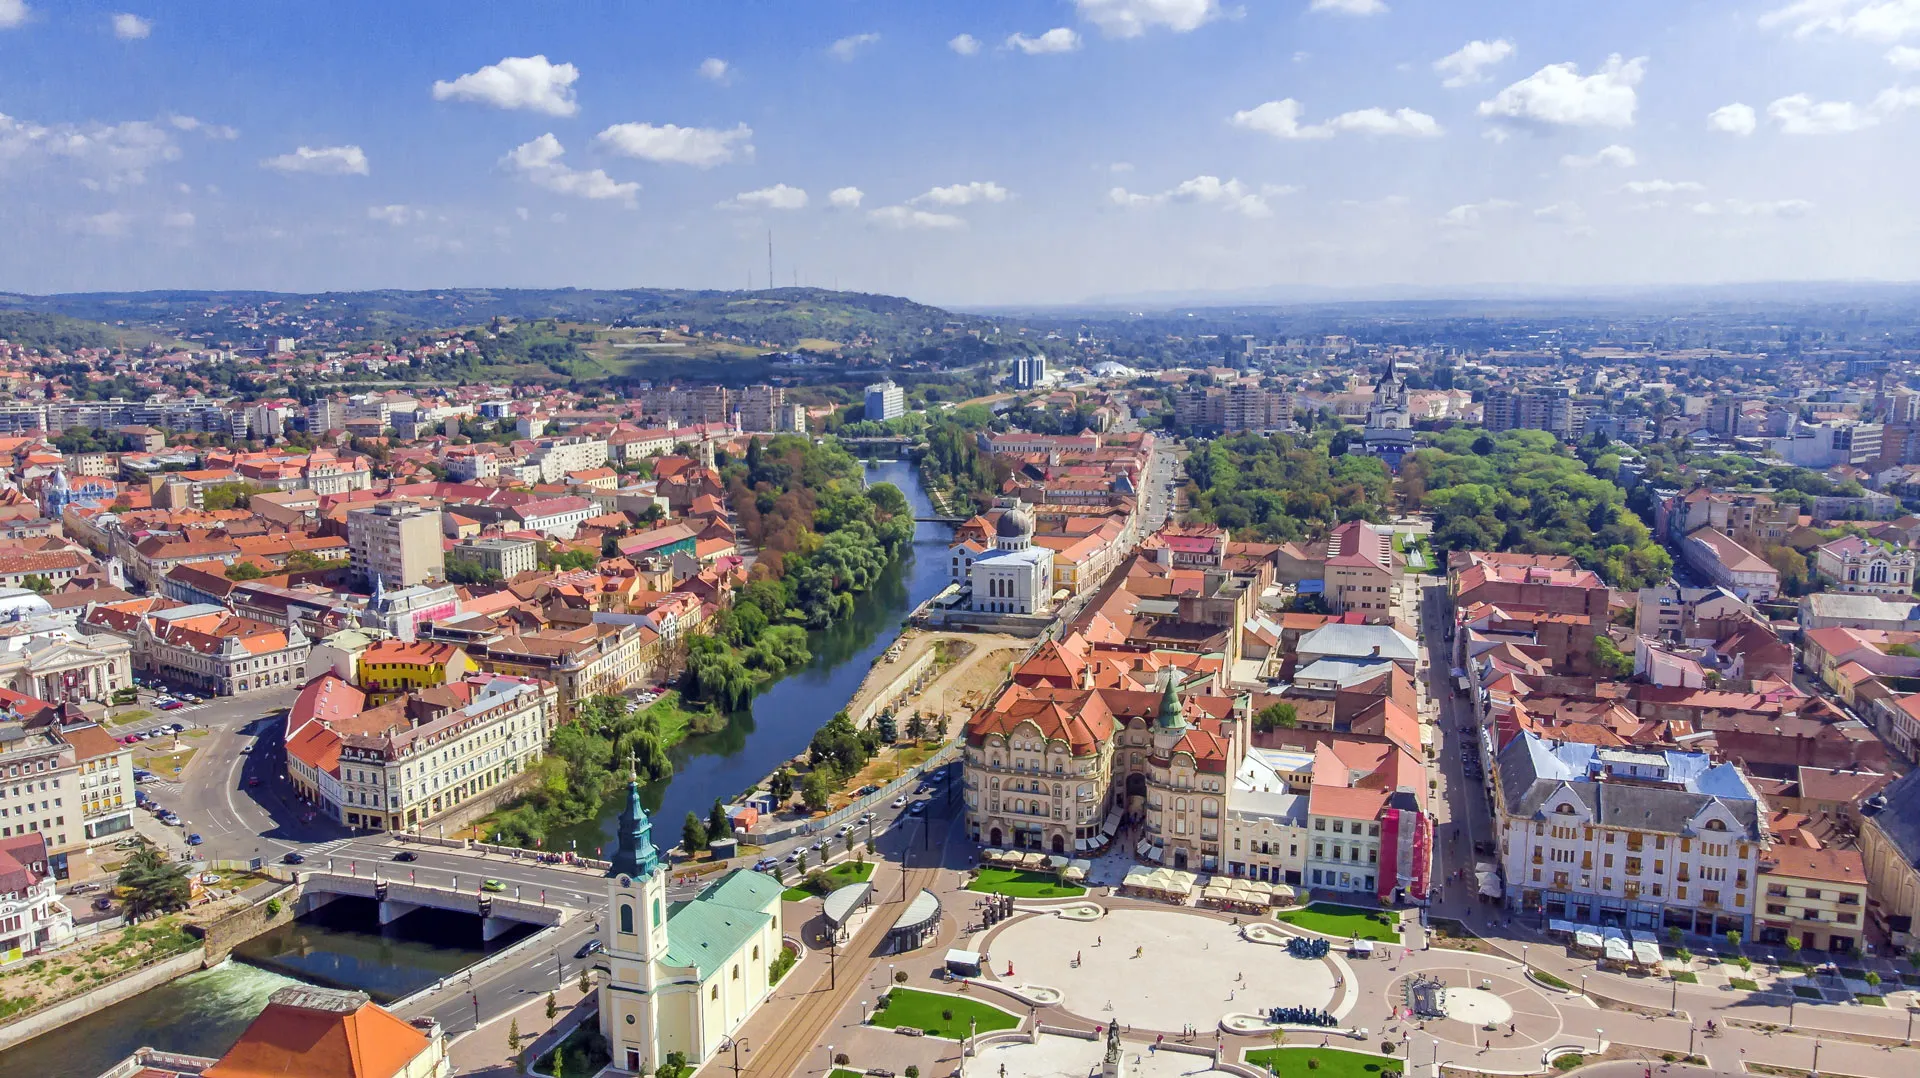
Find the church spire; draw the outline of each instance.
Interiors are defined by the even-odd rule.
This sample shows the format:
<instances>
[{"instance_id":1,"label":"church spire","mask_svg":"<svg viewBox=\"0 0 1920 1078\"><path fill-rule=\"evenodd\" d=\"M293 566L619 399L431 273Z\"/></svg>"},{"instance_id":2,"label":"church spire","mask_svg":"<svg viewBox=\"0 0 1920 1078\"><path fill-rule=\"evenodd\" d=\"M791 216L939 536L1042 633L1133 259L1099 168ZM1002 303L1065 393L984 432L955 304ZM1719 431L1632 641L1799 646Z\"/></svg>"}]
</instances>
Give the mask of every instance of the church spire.
<instances>
[{"instance_id":1,"label":"church spire","mask_svg":"<svg viewBox=\"0 0 1920 1078\"><path fill-rule=\"evenodd\" d=\"M1185 729L1188 725L1184 717L1183 708L1176 689L1177 671L1170 667L1166 673L1157 721L1157 725L1164 730L1174 731Z\"/></svg>"},{"instance_id":2,"label":"church spire","mask_svg":"<svg viewBox=\"0 0 1920 1078\"><path fill-rule=\"evenodd\" d=\"M627 804L620 816L616 831L617 847L612 857L608 876L626 875L636 877L651 876L659 866L658 852L651 841L651 826L649 817L641 804L636 770L631 756Z\"/></svg>"}]
</instances>

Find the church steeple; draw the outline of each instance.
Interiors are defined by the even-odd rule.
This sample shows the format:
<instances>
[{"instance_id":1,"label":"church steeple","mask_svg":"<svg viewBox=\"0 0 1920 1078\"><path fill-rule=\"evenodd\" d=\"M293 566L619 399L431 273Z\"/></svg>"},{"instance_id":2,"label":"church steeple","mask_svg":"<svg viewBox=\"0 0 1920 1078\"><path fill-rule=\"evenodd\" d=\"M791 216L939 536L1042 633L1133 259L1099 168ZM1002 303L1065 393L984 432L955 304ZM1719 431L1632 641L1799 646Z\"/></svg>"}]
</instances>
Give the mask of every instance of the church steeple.
<instances>
[{"instance_id":1,"label":"church steeple","mask_svg":"<svg viewBox=\"0 0 1920 1078\"><path fill-rule=\"evenodd\" d=\"M1184 717L1183 708L1176 689L1177 672L1169 667L1164 681L1157 722L1158 728L1168 731L1178 731L1186 729L1188 725Z\"/></svg>"},{"instance_id":2,"label":"church steeple","mask_svg":"<svg viewBox=\"0 0 1920 1078\"><path fill-rule=\"evenodd\" d=\"M607 876L612 877L623 875L641 878L651 876L659 866L659 855L651 840L651 826L649 816L641 805L637 775L630 771L627 804L620 815L616 834L617 844Z\"/></svg>"}]
</instances>

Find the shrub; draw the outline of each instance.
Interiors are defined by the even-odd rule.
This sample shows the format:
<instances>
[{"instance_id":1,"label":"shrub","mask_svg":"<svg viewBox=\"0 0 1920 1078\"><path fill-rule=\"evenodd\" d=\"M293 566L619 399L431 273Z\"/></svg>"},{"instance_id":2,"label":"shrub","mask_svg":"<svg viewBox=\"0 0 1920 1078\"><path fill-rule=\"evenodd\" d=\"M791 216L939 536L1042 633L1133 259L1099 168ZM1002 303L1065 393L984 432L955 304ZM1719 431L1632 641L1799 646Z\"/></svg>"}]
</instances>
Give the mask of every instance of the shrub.
<instances>
[{"instance_id":1,"label":"shrub","mask_svg":"<svg viewBox=\"0 0 1920 1078\"><path fill-rule=\"evenodd\" d=\"M919 1078L920 1072L917 1065L909 1065L903 1072L905 1078Z\"/></svg>"},{"instance_id":2,"label":"shrub","mask_svg":"<svg viewBox=\"0 0 1920 1078\"><path fill-rule=\"evenodd\" d=\"M904 984L909 980L909 974L904 970L897 970L894 976L895 983Z\"/></svg>"},{"instance_id":3,"label":"shrub","mask_svg":"<svg viewBox=\"0 0 1920 1078\"><path fill-rule=\"evenodd\" d=\"M1394 1054L1396 1047L1396 1043L1390 1040L1381 1042L1381 1050L1383 1054L1390 1056Z\"/></svg>"},{"instance_id":4,"label":"shrub","mask_svg":"<svg viewBox=\"0 0 1920 1078\"><path fill-rule=\"evenodd\" d=\"M282 904L278 898L270 898L265 904L265 910L268 917L273 918L278 916L282 910Z\"/></svg>"},{"instance_id":5,"label":"shrub","mask_svg":"<svg viewBox=\"0 0 1920 1078\"><path fill-rule=\"evenodd\" d=\"M942 1018L946 1021L952 1021L954 1016L952 1010L950 1008L942 1010Z\"/></svg>"},{"instance_id":6,"label":"shrub","mask_svg":"<svg viewBox=\"0 0 1920 1078\"><path fill-rule=\"evenodd\" d=\"M1570 1053L1554 1058L1552 1065L1557 1069L1563 1071L1569 1071L1582 1065L1583 1056L1577 1053Z\"/></svg>"},{"instance_id":7,"label":"shrub","mask_svg":"<svg viewBox=\"0 0 1920 1078\"><path fill-rule=\"evenodd\" d=\"M835 1064L841 1066L846 1066L850 1061L849 1057L845 1052L835 1054L834 1060Z\"/></svg>"},{"instance_id":8,"label":"shrub","mask_svg":"<svg viewBox=\"0 0 1920 1078\"><path fill-rule=\"evenodd\" d=\"M1308 1069L1313 1070L1319 1069L1320 1065L1320 1060L1316 1057L1310 1057L1307 1062Z\"/></svg>"}]
</instances>

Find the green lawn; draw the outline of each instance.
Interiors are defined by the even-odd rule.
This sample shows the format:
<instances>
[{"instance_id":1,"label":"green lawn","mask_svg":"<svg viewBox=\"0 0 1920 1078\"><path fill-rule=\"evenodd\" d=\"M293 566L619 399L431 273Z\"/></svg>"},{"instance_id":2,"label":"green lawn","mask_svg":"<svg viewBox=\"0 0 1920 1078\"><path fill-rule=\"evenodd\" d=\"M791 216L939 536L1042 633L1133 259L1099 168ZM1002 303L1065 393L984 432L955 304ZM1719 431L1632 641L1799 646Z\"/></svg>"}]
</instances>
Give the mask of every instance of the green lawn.
<instances>
[{"instance_id":1,"label":"green lawn","mask_svg":"<svg viewBox=\"0 0 1920 1078\"><path fill-rule=\"evenodd\" d=\"M557 1048L564 1058L563 1075L573 1078L595 1074L612 1061L605 1041L594 1022L586 1022L574 1029ZM555 1051L544 1053L533 1069L552 1076Z\"/></svg>"},{"instance_id":2,"label":"green lawn","mask_svg":"<svg viewBox=\"0 0 1920 1078\"><path fill-rule=\"evenodd\" d=\"M929 1035L958 1040L967 1037L971 1028L980 1033L1017 1028L1021 1020L1013 1014L995 1007L966 998L937 994L906 988L895 988L888 993L884 1005L873 1013L870 1024L883 1029L905 1027L922 1029Z\"/></svg>"},{"instance_id":3,"label":"green lawn","mask_svg":"<svg viewBox=\"0 0 1920 1078\"><path fill-rule=\"evenodd\" d=\"M996 868L982 868L968 888L972 891L1005 895L1020 898L1076 897L1085 894L1085 888L1078 885L1060 883L1054 875L1020 870Z\"/></svg>"},{"instance_id":4,"label":"green lawn","mask_svg":"<svg viewBox=\"0 0 1920 1078\"><path fill-rule=\"evenodd\" d=\"M1858 995L1854 997L1857 1002L1861 1004L1871 1006L1885 1007L1888 1005L1882 996L1867 994L1865 995Z\"/></svg>"},{"instance_id":5,"label":"green lawn","mask_svg":"<svg viewBox=\"0 0 1920 1078\"><path fill-rule=\"evenodd\" d=\"M1397 914L1336 904L1314 903L1303 909L1277 914L1279 920L1309 930L1332 936L1348 938L1357 936L1363 939L1396 943L1401 940L1396 928L1398 921Z\"/></svg>"},{"instance_id":6,"label":"green lawn","mask_svg":"<svg viewBox=\"0 0 1920 1078\"><path fill-rule=\"evenodd\" d=\"M1752 992L1759 991L1759 986L1756 981L1749 979L1735 977L1728 980L1731 987L1737 990Z\"/></svg>"},{"instance_id":7,"label":"green lawn","mask_svg":"<svg viewBox=\"0 0 1920 1078\"><path fill-rule=\"evenodd\" d=\"M1386 1074L1402 1073L1404 1067L1400 1060L1333 1049L1301 1047L1297 1048L1261 1049L1246 1052L1245 1061L1250 1065L1268 1071L1282 1078L1380 1078ZM1309 1067L1309 1060L1317 1060L1318 1067Z\"/></svg>"},{"instance_id":8,"label":"green lawn","mask_svg":"<svg viewBox=\"0 0 1920 1078\"><path fill-rule=\"evenodd\" d=\"M1675 982L1690 984L1699 984L1697 975L1689 971L1677 971L1672 974L1672 978Z\"/></svg>"},{"instance_id":9,"label":"green lawn","mask_svg":"<svg viewBox=\"0 0 1920 1078\"><path fill-rule=\"evenodd\" d=\"M852 883L864 882L871 878L874 868L874 862L859 863L847 861L823 871L815 869L801 885L787 888L782 894L785 901L800 901L817 896L823 897L834 890Z\"/></svg>"}]
</instances>

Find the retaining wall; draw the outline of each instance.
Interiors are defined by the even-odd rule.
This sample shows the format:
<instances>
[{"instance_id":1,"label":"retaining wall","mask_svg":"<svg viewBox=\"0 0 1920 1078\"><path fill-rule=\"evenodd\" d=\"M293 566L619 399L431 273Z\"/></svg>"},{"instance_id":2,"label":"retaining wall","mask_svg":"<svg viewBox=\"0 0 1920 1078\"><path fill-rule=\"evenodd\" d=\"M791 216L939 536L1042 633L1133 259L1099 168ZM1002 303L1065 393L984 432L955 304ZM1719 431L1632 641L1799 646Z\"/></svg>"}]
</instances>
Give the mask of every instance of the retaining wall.
<instances>
[{"instance_id":1,"label":"retaining wall","mask_svg":"<svg viewBox=\"0 0 1920 1078\"><path fill-rule=\"evenodd\" d=\"M299 885L290 883L258 902L202 925L190 925L187 929L201 936L205 963L211 965L223 961L234 947L266 931L274 925L295 918L301 890ZM280 907L277 913L269 913L267 902L277 899Z\"/></svg>"},{"instance_id":2,"label":"retaining wall","mask_svg":"<svg viewBox=\"0 0 1920 1078\"><path fill-rule=\"evenodd\" d=\"M199 969L205 961L205 948L194 949L135 970L86 992L16 1018L0 1026L0 1050L6 1049Z\"/></svg>"},{"instance_id":3,"label":"retaining wall","mask_svg":"<svg viewBox=\"0 0 1920 1078\"><path fill-rule=\"evenodd\" d=\"M905 694L911 687L915 679L933 667L938 660L939 648L937 644L929 647L919 656L896 673L859 714L851 716L855 727L866 727L881 712L888 710L890 704ZM875 666L868 674L868 678L876 677L889 663L882 663ZM854 698L859 698L866 685L864 678L862 685L854 694Z\"/></svg>"}]
</instances>

